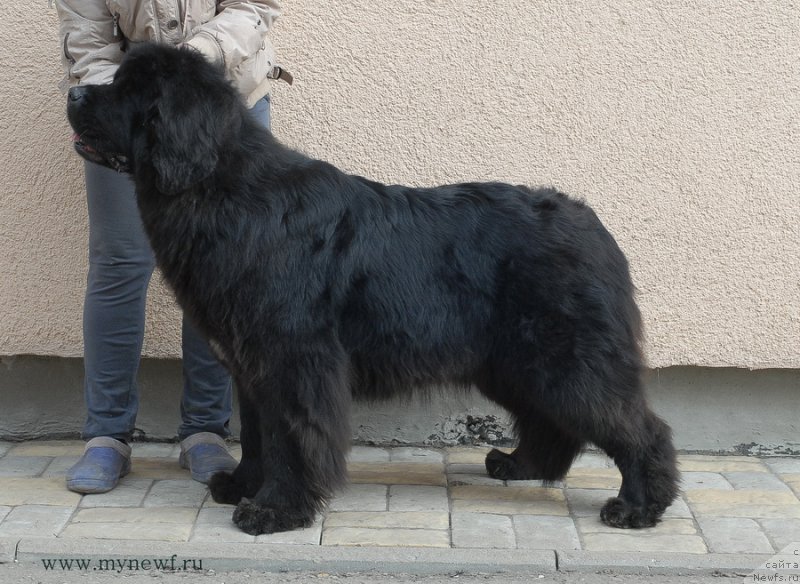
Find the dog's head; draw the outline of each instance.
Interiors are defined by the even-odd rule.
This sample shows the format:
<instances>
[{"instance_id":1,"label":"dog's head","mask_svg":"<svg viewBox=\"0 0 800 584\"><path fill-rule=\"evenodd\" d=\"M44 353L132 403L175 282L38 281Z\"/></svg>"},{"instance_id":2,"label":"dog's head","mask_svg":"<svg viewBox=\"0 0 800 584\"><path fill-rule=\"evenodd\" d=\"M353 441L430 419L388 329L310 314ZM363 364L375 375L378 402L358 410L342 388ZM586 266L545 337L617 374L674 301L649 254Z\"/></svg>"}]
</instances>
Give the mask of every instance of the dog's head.
<instances>
[{"instance_id":1,"label":"dog's head","mask_svg":"<svg viewBox=\"0 0 800 584\"><path fill-rule=\"evenodd\" d=\"M242 121L243 104L235 90L225 79L223 71L209 63L195 50L146 44L132 49L122 62L111 84L78 86L70 89L67 110L69 122L75 132L73 139L76 150L86 159L135 175L136 179L150 182L163 194L177 194L202 181L214 172L226 137L237 131Z\"/></svg>"}]
</instances>

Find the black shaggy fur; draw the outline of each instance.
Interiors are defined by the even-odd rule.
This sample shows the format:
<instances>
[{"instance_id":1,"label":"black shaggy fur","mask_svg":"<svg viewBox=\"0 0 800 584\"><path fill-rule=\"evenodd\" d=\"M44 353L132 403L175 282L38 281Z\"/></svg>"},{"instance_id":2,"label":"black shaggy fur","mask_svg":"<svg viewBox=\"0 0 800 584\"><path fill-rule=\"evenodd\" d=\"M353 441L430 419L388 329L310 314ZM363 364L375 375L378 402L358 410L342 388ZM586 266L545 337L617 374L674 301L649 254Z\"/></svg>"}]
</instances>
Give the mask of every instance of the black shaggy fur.
<instances>
[{"instance_id":1,"label":"black shaggy fur","mask_svg":"<svg viewBox=\"0 0 800 584\"><path fill-rule=\"evenodd\" d=\"M594 443L615 459L624 479L618 496L605 503L600 516L607 524L624 528L653 526L676 495L678 478L670 428L647 407L641 382L640 323L625 256L589 207L554 190L495 183L474 183L425 188L386 185L343 173L328 163L292 151L256 126L224 74L191 51L144 45L130 51L111 85L79 87L71 90L68 111L80 154L133 173L143 222L164 275L187 314L200 326L234 377L241 404L243 460L233 474L217 474L209 486L215 501L238 505L232 518L241 529L254 535L308 526L347 477L345 458L351 437L348 419L351 400L384 398L434 384L473 385L512 414L520 444L511 454L493 450L485 459L488 475L501 479L561 479L585 444Z\"/></svg>"}]
</instances>

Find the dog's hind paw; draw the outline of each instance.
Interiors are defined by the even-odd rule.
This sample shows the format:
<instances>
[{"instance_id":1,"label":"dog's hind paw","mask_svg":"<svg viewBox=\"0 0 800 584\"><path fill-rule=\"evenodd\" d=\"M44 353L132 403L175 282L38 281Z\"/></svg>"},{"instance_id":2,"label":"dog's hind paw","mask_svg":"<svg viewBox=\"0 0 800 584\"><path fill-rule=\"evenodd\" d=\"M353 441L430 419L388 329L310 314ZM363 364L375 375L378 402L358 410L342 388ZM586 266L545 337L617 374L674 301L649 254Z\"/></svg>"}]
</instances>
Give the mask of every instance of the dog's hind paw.
<instances>
[{"instance_id":1,"label":"dog's hind paw","mask_svg":"<svg viewBox=\"0 0 800 584\"><path fill-rule=\"evenodd\" d=\"M214 501L221 504L229 504L236 505L241 501L244 495L244 487L235 480L232 474L224 471L220 471L212 476L208 484L209 490Z\"/></svg>"},{"instance_id":2,"label":"dog's hind paw","mask_svg":"<svg viewBox=\"0 0 800 584\"><path fill-rule=\"evenodd\" d=\"M252 535L266 534L285 531L309 526L313 523L314 517L308 517L296 512L263 506L247 498L243 498L239 503L233 514L233 522L243 531Z\"/></svg>"},{"instance_id":3,"label":"dog's hind paw","mask_svg":"<svg viewBox=\"0 0 800 584\"><path fill-rule=\"evenodd\" d=\"M534 476L517 461L513 455L505 453L496 449L494 449L487 454L485 461L485 465L488 475L492 478L500 480L533 480L539 477Z\"/></svg>"},{"instance_id":4,"label":"dog's hind paw","mask_svg":"<svg viewBox=\"0 0 800 584\"><path fill-rule=\"evenodd\" d=\"M615 497L609 499L601 510L600 516L603 523L612 527L623 528L632 528L634 529L652 527L659 521L660 513L654 512L642 507L634 506L619 497Z\"/></svg>"}]
</instances>

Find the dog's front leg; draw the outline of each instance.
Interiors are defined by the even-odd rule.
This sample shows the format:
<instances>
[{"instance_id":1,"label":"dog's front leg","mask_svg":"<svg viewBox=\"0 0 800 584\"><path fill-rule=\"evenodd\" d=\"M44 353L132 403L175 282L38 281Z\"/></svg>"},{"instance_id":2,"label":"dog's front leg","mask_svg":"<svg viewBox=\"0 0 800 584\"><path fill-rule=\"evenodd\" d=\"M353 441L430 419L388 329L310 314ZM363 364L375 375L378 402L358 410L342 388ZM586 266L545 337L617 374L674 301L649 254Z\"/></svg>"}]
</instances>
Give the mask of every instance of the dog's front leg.
<instances>
[{"instance_id":1,"label":"dog's front leg","mask_svg":"<svg viewBox=\"0 0 800 584\"><path fill-rule=\"evenodd\" d=\"M331 350L311 352L305 346L303 351L272 360L273 365L265 381L253 390L249 404L258 410L263 482L254 496L240 499L232 520L244 531L251 534L271 533L310 526L336 490L343 485L346 477L346 453L350 443L349 414L350 393L346 380L345 360Z\"/></svg>"},{"instance_id":2,"label":"dog's front leg","mask_svg":"<svg viewBox=\"0 0 800 584\"><path fill-rule=\"evenodd\" d=\"M233 473L221 472L214 475L208 485L214 502L237 505L244 497L254 497L264 482L264 466L262 462L262 449L261 428L265 425L261 422L258 404L252 401L248 392L242 389L248 386L238 378L235 383L239 400L241 429L240 438L242 450L242 459Z\"/></svg>"}]
</instances>

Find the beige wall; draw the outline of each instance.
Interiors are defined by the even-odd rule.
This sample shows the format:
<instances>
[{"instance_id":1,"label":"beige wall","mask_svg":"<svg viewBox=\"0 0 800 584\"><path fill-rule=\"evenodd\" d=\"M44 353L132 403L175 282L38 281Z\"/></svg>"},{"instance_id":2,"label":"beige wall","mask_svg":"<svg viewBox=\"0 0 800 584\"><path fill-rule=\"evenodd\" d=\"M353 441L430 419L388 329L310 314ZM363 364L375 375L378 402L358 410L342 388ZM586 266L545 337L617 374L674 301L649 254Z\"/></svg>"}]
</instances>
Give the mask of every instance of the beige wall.
<instances>
[{"instance_id":1,"label":"beige wall","mask_svg":"<svg viewBox=\"0 0 800 584\"><path fill-rule=\"evenodd\" d=\"M384 181L427 185L451 181L493 179L557 186L587 199L606 222L630 257L647 328L650 366L687 365L800 368L800 8L782 0L709 2L622 0L571 2L444 0L366 0L333 3L310 0L288 0L273 39L297 79L294 88L278 87L274 97L274 132L287 142L349 170ZM86 218L80 161L71 151L61 95L55 89L60 76L56 16L44 0L9 0L4 11L0 58L0 251L0 354L80 355L82 293L86 267ZM178 355L177 312L161 286L151 296L145 352L156 357Z\"/></svg>"}]
</instances>

